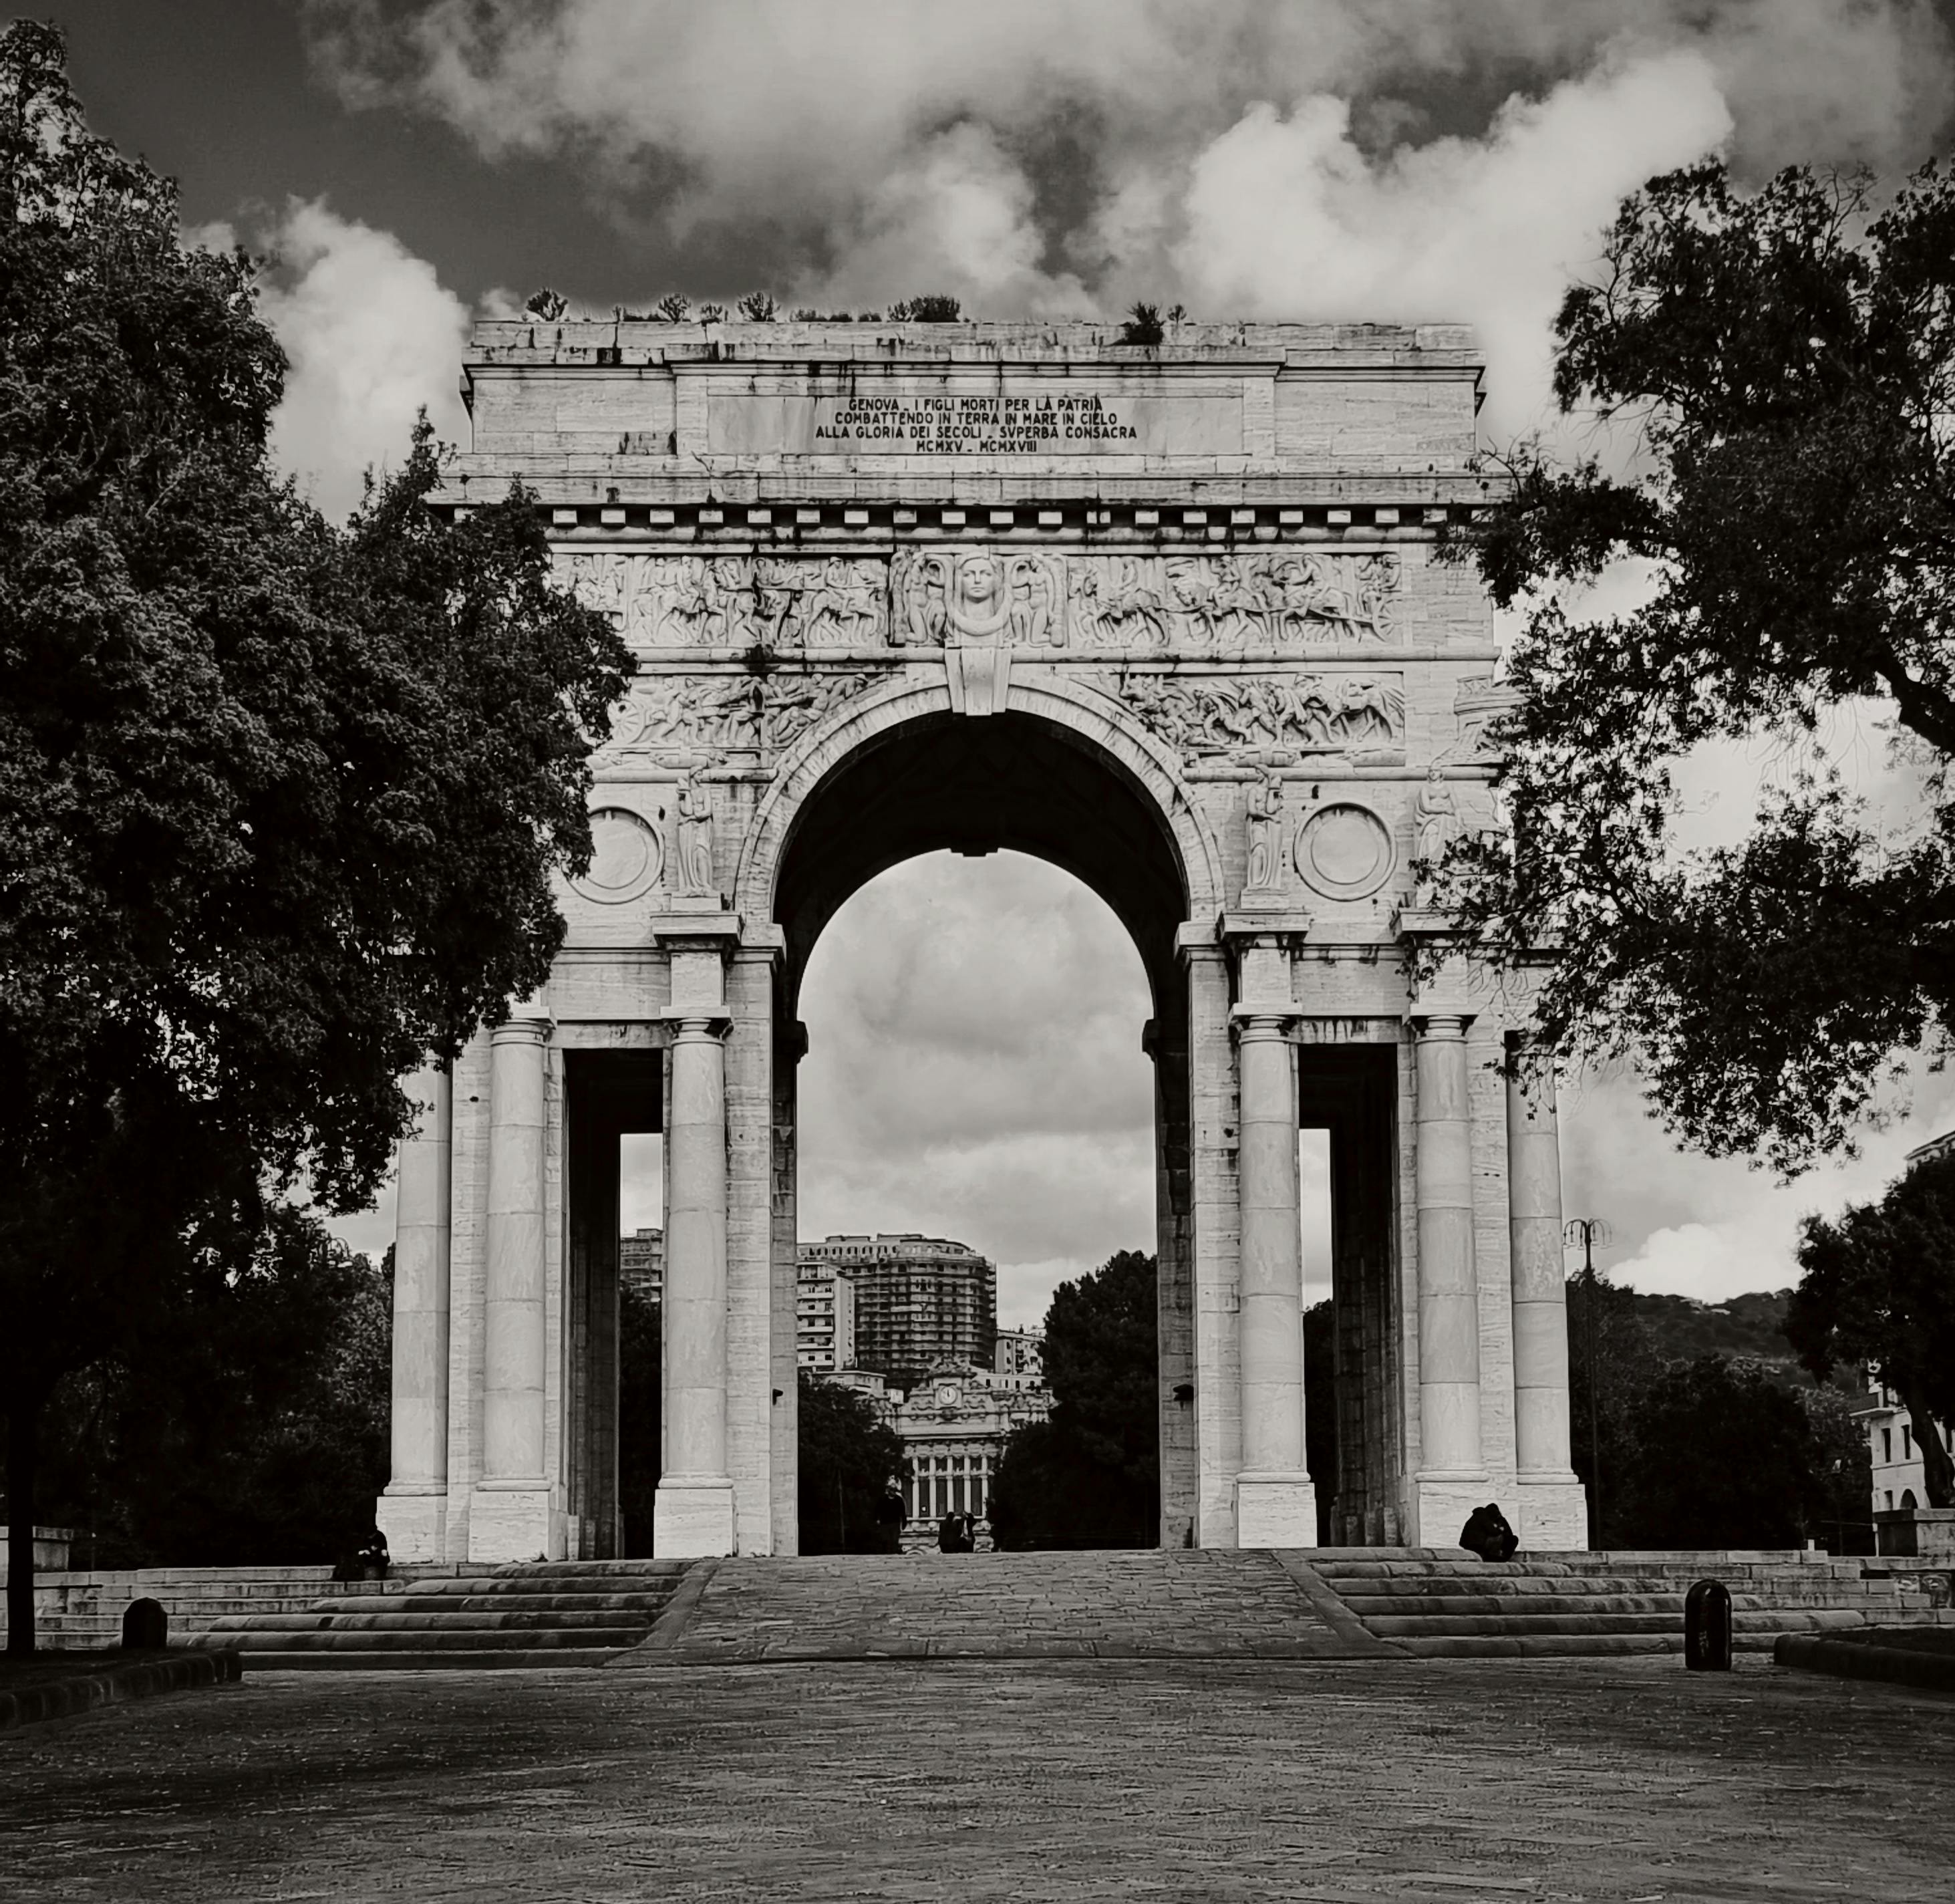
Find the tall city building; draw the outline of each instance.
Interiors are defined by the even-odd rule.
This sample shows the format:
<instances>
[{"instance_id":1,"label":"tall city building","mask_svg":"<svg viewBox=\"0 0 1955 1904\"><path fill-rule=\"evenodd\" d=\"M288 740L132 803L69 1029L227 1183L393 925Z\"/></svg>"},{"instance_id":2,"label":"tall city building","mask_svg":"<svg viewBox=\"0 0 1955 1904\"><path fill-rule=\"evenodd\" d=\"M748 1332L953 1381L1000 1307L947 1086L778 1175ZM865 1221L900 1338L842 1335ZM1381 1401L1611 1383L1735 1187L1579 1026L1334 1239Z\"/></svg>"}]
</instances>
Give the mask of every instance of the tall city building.
<instances>
[{"instance_id":1,"label":"tall city building","mask_svg":"<svg viewBox=\"0 0 1955 1904\"><path fill-rule=\"evenodd\" d=\"M802 1273L815 1263L830 1265L852 1285L855 1300L856 1365L883 1373L900 1385L910 1385L937 1362L958 1361L988 1368L993 1358L996 1335L996 1273L993 1264L961 1242L908 1234L839 1236L800 1245Z\"/></svg>"},{"instance_id":2,"label":"tall city building","mask_svg":"<svg viewBox=\"0 0 1955 1904\"><path fill-rule=\"evenodd\" d=\"M1002 1329L997 1332L993 1368L999 1375L1029 1378L1036 1383L1043 1382L1043 1335L1040 1331L1022 1329Z\"/></svg>"},{"instance_id":3,"label":"tall city building","mask_svg":"<svg viewBox=\"0 0 1955 1904\"><path fill-rule=\"evenodd\" d=\"M814 1373L834 1374L856 1367L855 1295L853 1286L832 1263L804 1259L798 1265L796 1294L796 1344L798 1366Z\"/></svg>"},{"instance_id":4,"label":"tall city building","mask_svg":"<svg viewBox=\"0 0 1955 1904\"><path fill-rule=\"evenodd\" d=\"M621 1283L648 1297L653 1303L662 1303L664 1265L664 1233L660 1228L642 1228L620 1238L619 1247L619 1273Z\"/></svg>"}]
</instances>

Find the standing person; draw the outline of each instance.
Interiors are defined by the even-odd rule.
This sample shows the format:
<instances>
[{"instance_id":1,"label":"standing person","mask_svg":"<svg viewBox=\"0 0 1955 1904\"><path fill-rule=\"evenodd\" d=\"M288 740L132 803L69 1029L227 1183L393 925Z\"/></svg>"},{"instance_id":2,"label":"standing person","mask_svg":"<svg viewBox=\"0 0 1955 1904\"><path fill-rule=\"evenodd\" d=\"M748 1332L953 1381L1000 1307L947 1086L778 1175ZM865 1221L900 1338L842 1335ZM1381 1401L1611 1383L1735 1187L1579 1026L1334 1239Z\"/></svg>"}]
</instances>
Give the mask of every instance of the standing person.
<instances>
[{"instance_id":1,"label":"standing person","mask_svg":"<svg viewBox=\"0 0 1955 1904\"><path fill-rule=\"evenodd\" d=\"M946 1554L959 1552L960 1517L954 1509L946 1511L940 1523L938 1530L938 1543L940 1551Z\"/></svg>"}]
</instances>

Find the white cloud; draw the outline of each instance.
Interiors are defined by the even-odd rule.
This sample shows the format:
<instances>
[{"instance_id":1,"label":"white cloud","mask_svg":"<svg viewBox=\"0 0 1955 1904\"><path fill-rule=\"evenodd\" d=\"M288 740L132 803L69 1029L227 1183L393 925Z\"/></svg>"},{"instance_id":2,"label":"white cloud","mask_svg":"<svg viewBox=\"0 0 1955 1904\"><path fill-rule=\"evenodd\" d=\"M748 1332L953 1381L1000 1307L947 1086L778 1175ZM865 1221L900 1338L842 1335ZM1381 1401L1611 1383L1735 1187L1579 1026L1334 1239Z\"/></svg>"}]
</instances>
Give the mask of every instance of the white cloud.
<instances>
[{"instance_id":1,"label":"white cloud","mask_svg":"<svg viewBox=\"0 0 1955 1904\"><path fill-rule=\"evenodd\" d=\"M322 202L293 200L268 229L252 233L254 247L271 252L274 263L260 288L261 311L291 359L285 397L273 418L272 452L329 516L344 515L359 502L364 471L398 463L405 455L417 412L425 407L443 441L464 441L466 421L457 393L460 358L471 323L466 305L440 284L433 266L412 254L394 235L338 215Z\"/></svg>"}]
</instances>

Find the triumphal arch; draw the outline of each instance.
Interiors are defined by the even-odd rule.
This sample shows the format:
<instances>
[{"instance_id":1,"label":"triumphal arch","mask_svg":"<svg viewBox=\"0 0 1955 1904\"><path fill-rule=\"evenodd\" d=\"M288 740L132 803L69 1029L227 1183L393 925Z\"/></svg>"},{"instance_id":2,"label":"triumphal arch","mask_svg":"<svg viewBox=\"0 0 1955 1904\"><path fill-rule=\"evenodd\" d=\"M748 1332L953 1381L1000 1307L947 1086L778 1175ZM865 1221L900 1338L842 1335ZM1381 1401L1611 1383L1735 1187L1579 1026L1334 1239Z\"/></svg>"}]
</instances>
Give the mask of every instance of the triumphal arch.
<instances>
[{"instance_id":1,"label":"triumphal arch","mask_svg":"<svg viewBox=\"0 0 1955 1904\"><path fill-rule=\"evenodd\" d=\"M1473 466L1480 360L1460 329L1184 325L1151 348L1088 325L625 323L483 325L464 366L474 433L441 498L458 514L522 481L546 508L561 578L622 629L638 671L593 768L594 864L561 895L568 935L546 987L417 1086L423 1116L400 1162L392 1480L379 1511L395 1556L483 1561L617 1553L619 1136L664 1133L663 1456L653 1537L662 1556L795 1551L797 988L823 925L866 879L921 852L1022 850L1068 868L1100 893L1132 933L1150 979L1157 1101L1161 1539L1167 1545L1312 1546L1321 1529L1305 1452L1299 1130L1327 1129L1333 1162L1336 1464L1325 1524L1339 1543L1450 1542L1472 1505L1497 1499L1529 1547L1582 1545L1582 1503L1569 1461L1557 1143L1552 1092L1513 991L1446 952L1445 925L1414 878L1459 831L1495 824L1488 723L1501 706L1488 604L1470 570L1434 560L1436 532L1489 500Z\"/></svg>"}]
</instances>

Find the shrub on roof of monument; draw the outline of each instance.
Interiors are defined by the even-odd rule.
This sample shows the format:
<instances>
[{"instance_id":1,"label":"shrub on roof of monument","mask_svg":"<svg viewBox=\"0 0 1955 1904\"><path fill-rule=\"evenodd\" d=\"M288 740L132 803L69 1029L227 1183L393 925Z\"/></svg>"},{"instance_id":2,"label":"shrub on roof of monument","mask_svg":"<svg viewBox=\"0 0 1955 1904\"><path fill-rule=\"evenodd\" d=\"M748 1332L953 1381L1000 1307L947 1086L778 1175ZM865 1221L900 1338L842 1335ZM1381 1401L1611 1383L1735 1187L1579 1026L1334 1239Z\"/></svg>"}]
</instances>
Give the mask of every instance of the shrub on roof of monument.
<instances>
[{"instance_id":1,"label":"shrub on roof of monument","mask_svg":"<svg viewBox=\"0 0 1955 1904\"><path fill-rule=\"evenodd\" d=\"M1626 426L1615 461L1559 466L1534 445L1511 452L1513 500L1466 534L1497 601L1528 613L1507 667L1517 704L1494 729L1506 748L1513 840L1483 834L1451 847L1444 899L1472 942L1513 962L1547 961L1541 1028L1578 1055L1636 1058L1670 1129L1711 1155L1758 1150L1787 1171L1845 1147L1905 1051L1946 1046L1955 988L1955 793L1945 774L1955 743L1955 441L1945 427L1955 361L1955 178L1931 166L1883 203L1871 181L1790 170L1746 196L1715 162L1656 178L1623 205L1594 277L1568 291L1557 320L1557 396L1564 410ZM1764 742L1801 767L1768 786L1736 843L1683 850L1676 763L1698 750ZM1811 739L1836 711L1871 712L1920 799L1913 813L1872 812ZM1582 591L1626 557L1643 564L1642 606L1601 616L1582 607Z\"/></svg>"},{"instance_id":2,"label":"shrub on roof of monument","mask_svg":"<svg viewBox=\"0 0 1955 1904\"><path fill-rule=\"evenodd\" d=\"M59 33L21 21L0 33L0 344L10 421L0 456L0 1389L9 1411L10 1524L32 1527L34 1423L52 1384L176 1304L211 1237L246 1246L272 1199L302 1181L329 1209L369 1202L411 1113L397 1080L543 982L560 935L552 875L588 865L587 761L629 662L607 622L555 588L537 512L518 494L449 526L427 509L439 454L426 425L347 524L329 525L271 466L266 446L286 362L256 309L253 260L181 246L175 188L89 132L66 78ZM21 1541L10 1570L10 1646L31 1645L30 1549Z\"/></svg>"}]
</instances>

